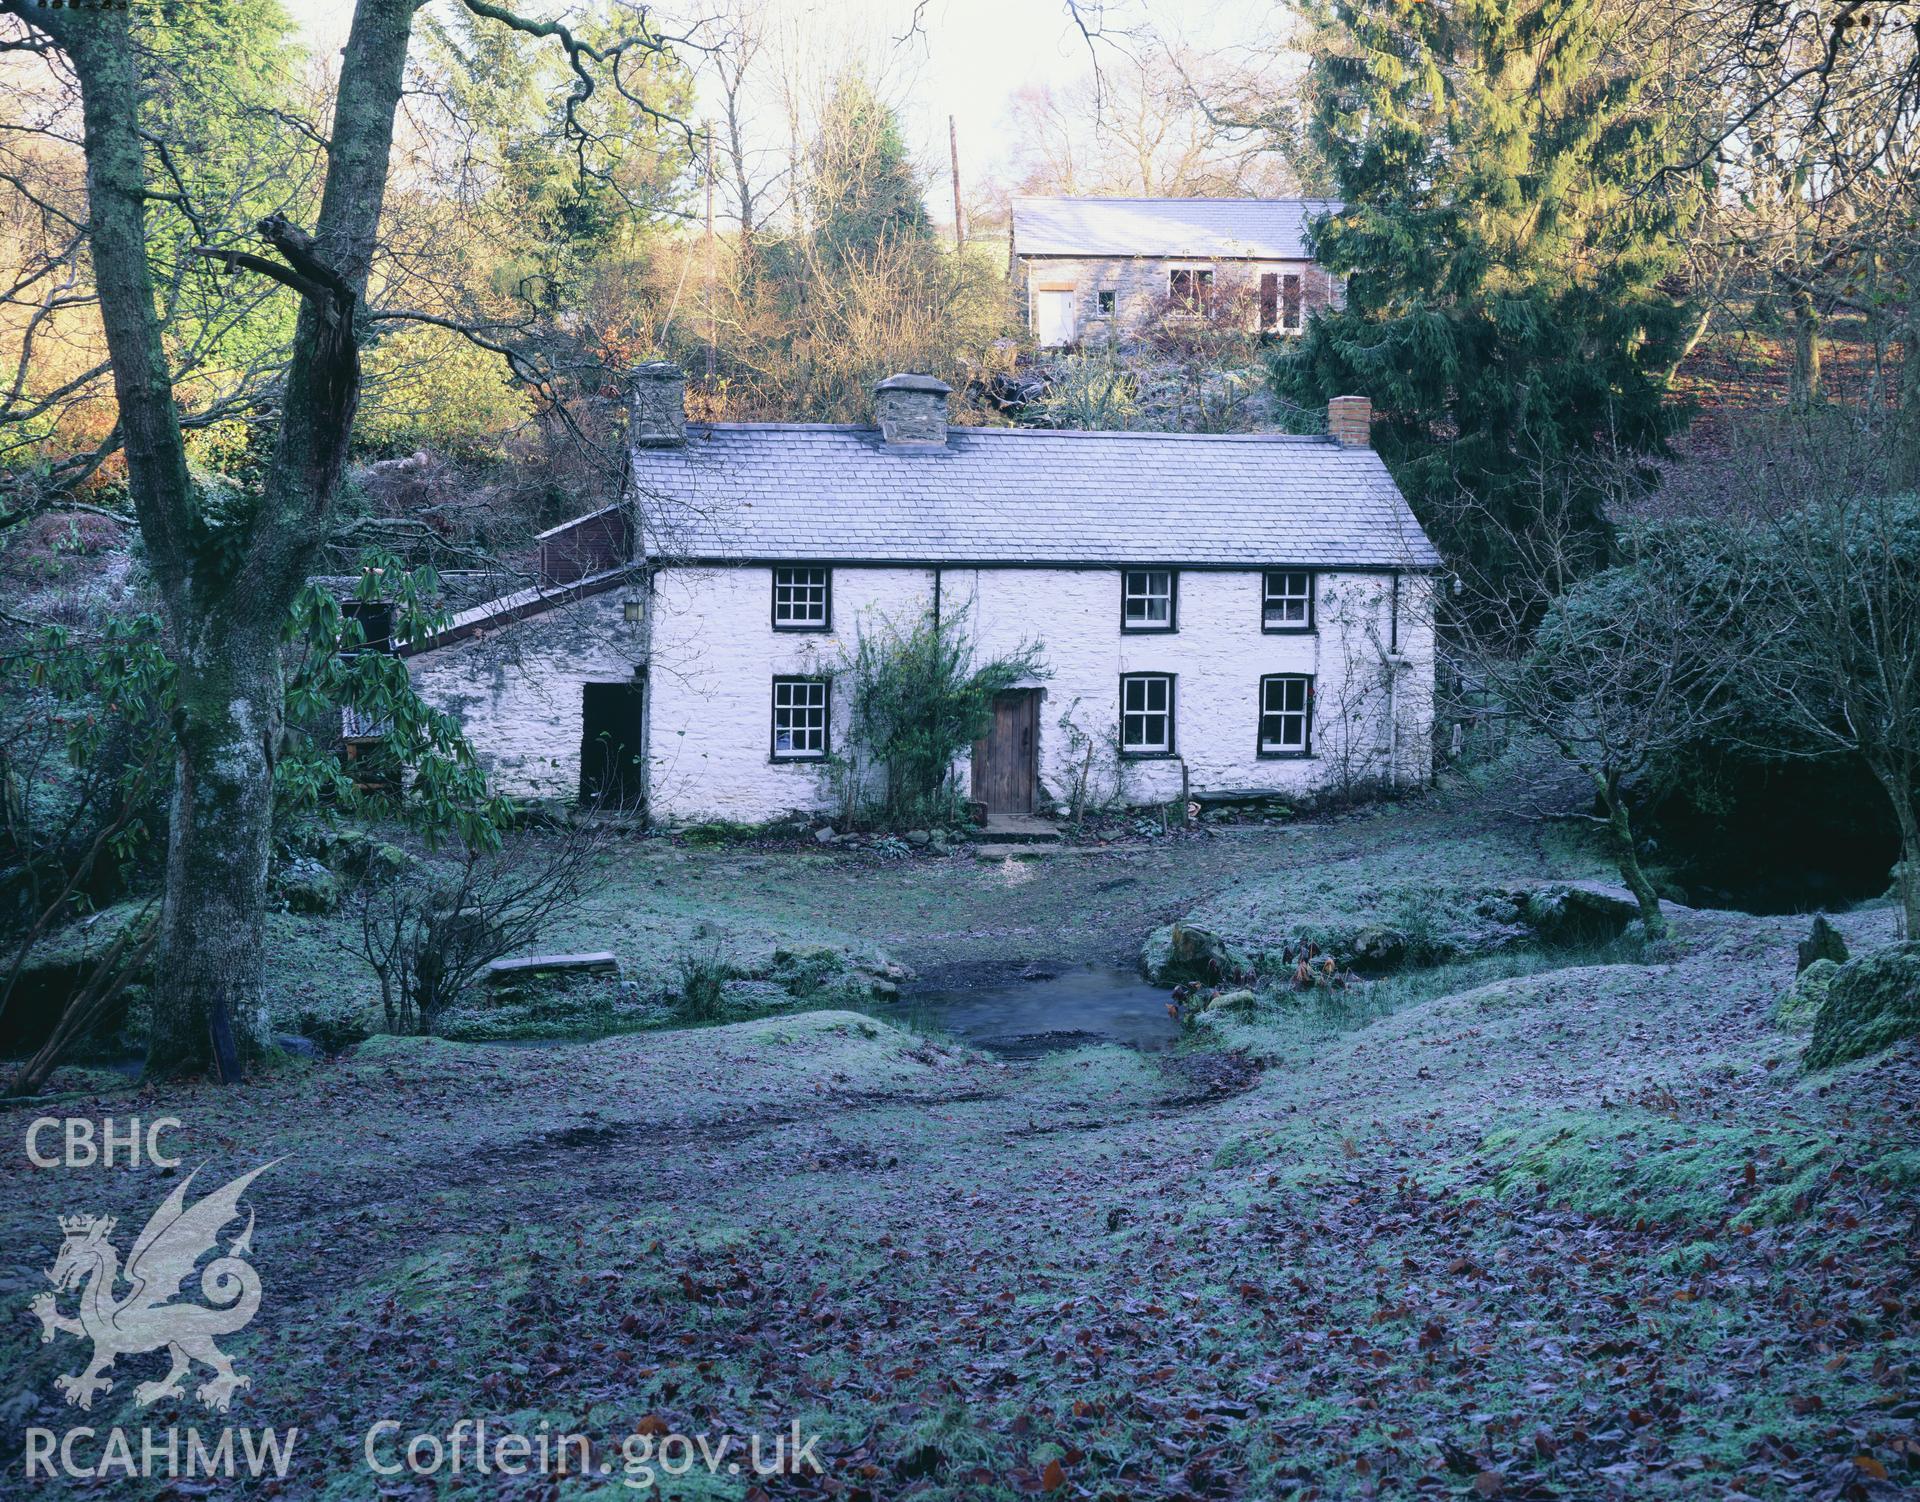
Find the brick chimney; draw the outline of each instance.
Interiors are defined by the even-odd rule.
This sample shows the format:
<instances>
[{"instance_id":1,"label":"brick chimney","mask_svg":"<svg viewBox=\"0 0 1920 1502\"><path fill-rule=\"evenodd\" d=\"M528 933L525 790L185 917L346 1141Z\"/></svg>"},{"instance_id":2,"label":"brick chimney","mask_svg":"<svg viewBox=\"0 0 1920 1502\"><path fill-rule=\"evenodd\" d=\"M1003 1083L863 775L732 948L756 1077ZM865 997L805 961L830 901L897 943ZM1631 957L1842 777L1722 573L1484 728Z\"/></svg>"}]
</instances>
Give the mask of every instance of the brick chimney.
<instances>
[{"instance_id":1,"label":"brick chimney","mask_svg":"<svg viewBox=\"0 0 1920 1502\"><path fill-rule=\"evenodd\" d=\"M668 361L656 361L638 366L630 373L631 403L628 435L631 445L645 449L684 446L686 423L685 401L686 377L680 366Z\"/></svg>"},{"instance_id":2,"label":"brick chimney","mask_svg":"<svg viewBox=\"0 0 1920 1502\"><path fill-rule=\"evenodd\" d=\"M947 438L947 400L952 388L929 373L899 373L880 381L875 387L875 415L887 446L944 446Z\"/></svg>"},{"instance_id":3,"label":"brick chimney","mask_svg":"<svg viewBox=\"0 0 1920 1502\"><path fill-rule=\"evenodd\" d=\"M1368 397L1348 395L1331 398L1327 410L1329 435L1342 445L1352 447L1370 447L1371 402Z\"/></svg>"}]
</instances>

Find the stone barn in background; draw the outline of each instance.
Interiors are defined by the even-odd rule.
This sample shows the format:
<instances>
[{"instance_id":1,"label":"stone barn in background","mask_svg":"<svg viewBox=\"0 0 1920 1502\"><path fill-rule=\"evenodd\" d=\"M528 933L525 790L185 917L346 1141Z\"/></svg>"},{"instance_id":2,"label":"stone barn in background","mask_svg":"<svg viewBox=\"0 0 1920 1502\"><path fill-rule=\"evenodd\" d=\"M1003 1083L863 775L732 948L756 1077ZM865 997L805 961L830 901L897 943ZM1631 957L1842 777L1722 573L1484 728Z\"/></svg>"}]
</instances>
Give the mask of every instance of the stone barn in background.
<instances>
[{"instance_id":1,"label":"stone barn in background","mask_svg":"<svg viewBox=\"0 0 1920 1502\"><path fill-rule=\"evenodd\" d=\"M1343 302L1344 287L1313 260L1306 240L1313 219L1340 210L1338 201L1311 199L1195 199L1014 197L1011 207L1011 282L1021 313L1043 349L1124 337L1161 317L1228 308L1252 330L1281 336L1301 331L1311 310Z\"/></svg>"}]
</instances>

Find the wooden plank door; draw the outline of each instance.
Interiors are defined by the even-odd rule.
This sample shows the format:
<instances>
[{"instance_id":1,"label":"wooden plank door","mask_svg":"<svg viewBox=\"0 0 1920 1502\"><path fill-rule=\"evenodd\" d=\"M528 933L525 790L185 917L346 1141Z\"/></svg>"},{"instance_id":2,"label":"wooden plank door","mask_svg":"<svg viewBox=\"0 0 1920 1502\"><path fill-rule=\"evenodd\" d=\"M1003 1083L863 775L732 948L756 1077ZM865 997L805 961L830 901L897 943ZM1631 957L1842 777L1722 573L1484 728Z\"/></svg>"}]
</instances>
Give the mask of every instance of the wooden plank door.
<instances>
[{"instance_id":1,"label":"wooden plank door","mask_svg":"<svg viewBox=\"0 0 1920 1502\"><path fill-rule=\"evenodd\" d=\"M973 754L973 800L985 805L989 819L998 816L1026 816L1034 813L1037 790L1037 724L1038 694L1036 690L1015 690L995 696L992 721L987 735L975 744Z\"/></svg>"}]
</instances>

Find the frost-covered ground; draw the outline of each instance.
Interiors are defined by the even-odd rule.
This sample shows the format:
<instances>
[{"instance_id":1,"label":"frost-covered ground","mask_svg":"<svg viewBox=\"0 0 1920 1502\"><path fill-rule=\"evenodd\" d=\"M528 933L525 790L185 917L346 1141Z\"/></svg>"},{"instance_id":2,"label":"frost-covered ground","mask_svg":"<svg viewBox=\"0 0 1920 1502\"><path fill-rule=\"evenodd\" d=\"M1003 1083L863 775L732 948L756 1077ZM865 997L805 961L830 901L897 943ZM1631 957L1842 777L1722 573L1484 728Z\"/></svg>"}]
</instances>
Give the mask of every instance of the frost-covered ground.
<instances>
[{"instance_id":1,"label":"frost-covered ground","mask_svg":"<svg viewBox=\"0 0 1920 1502\"><path fill-rule=\"evenodd\" d=\"M1357 1028L1315 1010L1209 1028L1210 1046L1154 1057L1111 1048L998 1061L849 1012L815 1011L717 1028L521 1048L378 1039L345 1058L243 1086L76 1095L59 1112L180 1117L176 1142L209 1179L283 1157L252 1189L262 1312L230 1346L251 1380L225 1421L302 1429L286 1496L442 1495L459 1487L367 1472L361 1437L379 1419L443 1436L459 1418L586 1433L616 1469L626 1435L817 1432L824 1477L691 1476L662 1488L677 1496L1082 1497L1891 1495L1920 1476L1920 1051L1912 1044L1825 1076L1801 1074L1803 1037L1770 1022L1805 921L1692 913L1666 962L1544 969L1421 1000ZM927 970L1118 953L1169 915L1339 906L1338 888L1591 872L1530 828L1479 828L1418 807L1293 835L1272 831L1038 863L1027 877L960 861L880 864L808 853L697 853L624 921L611 894L579 931L730 920L757 944L805 928L879 946ZM14 1152L0 1171L7 1430L73 1423L51 1382L81 1354L73 1339L42 1348L24 1311L59 1243L58 1214L118 1214L121 1249L175 1180L151 1171L28 1170ZM211 1423L188 1398L135 1414L125 1379L86 1422ZM1839 921L1855 949L1892 937L1884 909ZM534 1483L467 1476L472 1495L540 1494ZM616 1470L561 1492L632 1496ZM12 1110L0 1130L18 1142L32 1113Z\"/></svg>"}]
</instances>

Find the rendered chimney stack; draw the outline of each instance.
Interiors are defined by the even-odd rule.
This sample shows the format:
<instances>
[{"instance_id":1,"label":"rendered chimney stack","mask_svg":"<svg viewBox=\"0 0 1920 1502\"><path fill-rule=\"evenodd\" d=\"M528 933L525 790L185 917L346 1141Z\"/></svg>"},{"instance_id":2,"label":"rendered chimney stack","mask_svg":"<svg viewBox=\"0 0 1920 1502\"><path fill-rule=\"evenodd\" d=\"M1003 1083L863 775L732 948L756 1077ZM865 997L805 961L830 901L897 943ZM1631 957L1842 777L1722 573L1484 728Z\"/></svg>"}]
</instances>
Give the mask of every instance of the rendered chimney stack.
<instances>
[{"instance_id":1,"label":"rendered chimney stack","mask_svg":"<svg viewBox=\"0 0 1920 1502\"><path fill-rule=\"evenodd\" d=\"M631 373L631 401L629 440L635 447L660 448L683 446L686 438L685 373L678 365L666 360L639 365Z\"/></svg>"},{"instance_id":2,"label":"rendered chimney stack","mask_svg":"<svg viewBox=\"0 0 1920 1502\"><path fill-rule=\"evenodd\" d=\"M900 373L882 380L875 386L875 415L887 446L942 446L946 444L948 419L947 400L952 388L934 376L922 373Z\"/></svg>"},{"instance_id":3,"label":"rendered chimney stack","mask_svg":"<svg viewBox=\"0 0 1920 1502\"><path fill-rule=\"evenodd\" d=\"M1372 411L1370 399L1363 396L1341 396L1330 399L1327 410L1329 435L1344 446L1370 448L1370 430Z\"/></svg>"}]
</instances>

